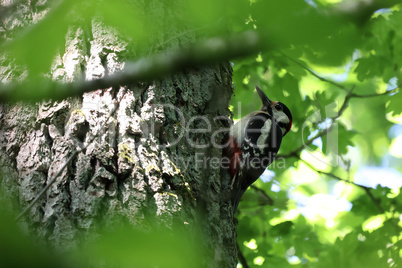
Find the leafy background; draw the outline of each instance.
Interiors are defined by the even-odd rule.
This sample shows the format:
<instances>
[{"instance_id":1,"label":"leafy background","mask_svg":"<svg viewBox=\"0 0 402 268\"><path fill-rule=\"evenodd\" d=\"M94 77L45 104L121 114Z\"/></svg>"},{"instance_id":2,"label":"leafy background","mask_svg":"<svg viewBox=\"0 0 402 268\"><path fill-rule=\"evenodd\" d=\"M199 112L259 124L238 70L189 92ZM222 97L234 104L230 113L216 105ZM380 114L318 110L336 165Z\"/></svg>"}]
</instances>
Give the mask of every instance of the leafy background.
<instances>
[{"instance_id":1,"label":"leafy background","mask_svg":"<svg viewBox=\"0 0 402 268\"><path fill-rule=\"evenodd\" d=\"M276 3L274 8L265 2L260 4L270 6L256 9L282 11L260 25L257 19L252 22L270 33L272 26L286 24L278 29L278 39L284 43L279 48L261 53L253 59L234 61L235 92L234 109L252 110L259 101L255 96L248 104L244 101L251 92L254 85L262 85L270 98L279 100L289 106L294 118L293 131L284 138L279 154L284 157L279 164L274 163L255 185L266 193L268 198L253 187L248 191L240 204L238 238L242 251L250 266L283 267L397 267L401 265L401 196L400 191L402 184L399 138L401 134L401 103L398 89L400 77L400 38L401 14L399 5L389 9L376 10L362 27L340 21L316 24L313 16L292 20L288 14L297 13L308 5L314 6L311 12L333 5L322 1L308 4L298 1L293 10L284 4ZM314 27L319 27L318 31L310 31Z\"/></svg>"},{"instance_id":2,"label":"leafy background","mask_svg":"<svg viewBox=\"0 0 402 268\"><path fill-rule=\"evenodd\" d=\"M172 5L178 5L178 18L187 22L177 35L165 37L167 41L155 40L152 35L152 21L158 19L147 14L145 4L129 5L124 0L114 1L62 1L32 27L24 27L2 36L2 50L13 55L16 65L24 67L19 71L34 84L50 67L57 49L63 46L65 33L70 24L87 24L93 15L101 16L125 38L139 47L133 55L125 56L134 61L142 57L162 53L183 34L196 34L200 41L207 37L224 37L246 31L257 32L261 39L261 53L247 52L248 46L244 44L245 57L232 59L234 74L233 79L235 91L231 108L236 119L257 108L261 104L253 89L258 84L272 99L279 100L289 107L293 115L293 129L284 139L278 159L244 196L237 213L239 248L249 267L401 267L401 259L402 163L402 95L399 90L402 56L402 13L396 1L372 1L302 0L272 1L252 0L220 1L212 0L175 2L167 1ZM141 243L153 243L154 237L145 237ZM174 267L176 260L172 251L172 264L159 267ZM94 249L95 254L103 255L101 246ZM10 233L3 225L3 235ZM122 247L128 247L129 243L122 243Z\"/></svg>"}]
</instances>

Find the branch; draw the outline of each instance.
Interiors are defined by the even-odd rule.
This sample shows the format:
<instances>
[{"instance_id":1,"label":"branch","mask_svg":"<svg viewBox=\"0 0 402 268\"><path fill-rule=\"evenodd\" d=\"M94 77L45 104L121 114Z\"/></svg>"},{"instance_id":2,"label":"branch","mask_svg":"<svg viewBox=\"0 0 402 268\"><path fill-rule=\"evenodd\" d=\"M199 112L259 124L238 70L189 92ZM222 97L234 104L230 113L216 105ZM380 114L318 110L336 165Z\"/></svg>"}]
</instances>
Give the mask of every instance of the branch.
<instances>
[{"instance_id":1,"label":"branch","mask_svg":"<svg viewBox=\"0 0 402 268\"><path fill-rule=\"evenodd\" d=\"M31 202L15 219L15 221L19 221L38 201L47 191L55 182L57 178L61 175L64 170L73 159L80 153L86 150L98 136L99 132L91 138L87 143L87 144L78 150L75 151L67 160L63 165L50 180L46 186L41 190ZM120 104L120 102L124 97L128 89L124 89L121 99L118 101L116 101L115 105L111 111L110 112L106 120L105 121L104 125L105 127L110 118L114 115L118 108Z\"/></svg>"},{"instance_id":2,"label":"branch","mask_svg":"<svg viewBox=\"0 0 402 268\"><path fill-rule=\"evenodd\" d=\"M70 162L75 158L77 154L83 151L83 148L79 150L75 151L67 160L64 164L50 180L48 184L41 190L31 202L15 219L15 221L19 221L38 201L47 191L54 183L56 180L61 174ZM87 146L83 147L86 148L86 147Z\"/></svg>"},{"instance_id":3,"label":"branch","mask_svg":"<svg viewBox=\"0 0 402 268\"><path fill-rule=\"evenodd\" d=\"M394 88L396 89L389 90L382 93L365 94L359 95L361 94L357 94L351 93L351 97L354 98L368 98L375 97L384 96L399 92L399 88Z\"/></svg>"},{"instance_id":4,"label":"branch","mask_svg":"<svg viewBox=\"0 0 402 268\"><path fill-rule=\"evenodd\" d=\"M112 87L140 82L155 80L184 69L188 67L203 66L220 62L230 59L251 55L268 46L256 31L246 31L227 38L211 38L202 42L196 43L186 49L176 50L171 50L165 53L141 59L136 62L127 62L125 66L124 70L113 75L108 75L102 78L96 80L88 81L83 80L69 83L58 83L44 78L37 81L26 81L20 84L14 83L0 86L0 102L31 101L35 102L45 99L61 100L67 97L80 95L86 92Z\"/></svg>"},{"instance_id":5,"label":"branch","mask_svg":"<svg viewBox=\"0 0 402 268\"><path fill-rule=\"evenodd\" d=\"M311 169L317 173L320 174L333 178L337 180L346 182L360 188L364 190L369 197L372 202L380 213L383 214L388 218L385 212L386 212L382 207L380 203L380 200L374 196L371 191L373 189L371 188L363 185L357 184L351 181L344 179L341 178L331 173L320 170L316 168L312 165L306 161L300 158L298 159L300 160ZM391 224L396 231L396 234L399 235L400 233L400 228L397 223L396 225L393 221Z\"/></svg>"},{"instance_id":6,"label":"branch","mask_svg":"<svg viewBox=\"0 0 402 268\"><path fill-rule=\"evenodd\" d=\"M324 82L328 83L337 87L345 91L349 91L347 88L340 84L336 82L323 77L319 75L314 71L303 64L299 61L289 56L282 52L277 50L277 52L305 70L312 75L318 79Z\"/></svg>"},{"instance_id":7,"label":"branch","mask_svg":"<svg viewBox=\"0 0 402 268\"><path fill-rule=\"evenodd\" d=\"M331 173L320 170L316 168L312 165L306 161L300 158L298 159L301 161L311 169L317 173L320 174L325 175L340 181L346 182L353 185L358 187L364 190L380 212L380 213L384 214L385 212L383 208L381 206L378 200L373 196L371 192L371 188L368 187L363 185L357 184L351 181L344 179L341 178Z\"/></svg>"},{"instance_id":8,"label":"branch","mask_svg":"<svg viewBox=\"0 0 402 268\"><path fill-rule=\"evenodd\" d=\"M238 259L241 264L242 264L243 268L249 268L248 263L247 265L247 261L245 257L240 249L239 245L237 244L239 243L236 243L237 247Z\"/></svg>"},{"instance_id":9,"label":"branch","mask_svg":"<svg viewBox=\"0 0 402 268\"><path fill-rule=\"evenodd\" d=\"M337 119L341 116L347 107L349 102L350 101L353 88L349 90L348 91L348 95L346 96L344 101L336 116L330 118L332 119L330 126L327 128L318 133L313 137L309 139L300 146L291 152L283 155L277 155L277 158L283 157L282 158L294 157L299 158L299 154L303 149L312 144L314 140L323 136L330 132L336 120Z\"/></svg>"},{"instance_id":10,"label":"branch","mask_svg":"<svg viewBox=\"0 0 402 268\"><path fill-rule=\"evenodd\" d=\"M274 206L274 200L269 196L267 194L264 190L252 184L250 187L251 188L258 192L262 194L267 201L267 204L272 206L273 204Z\"/></svg>"},{"instance_id":11,"label":"branch","mask_svg":"<svg viewBox=\"0 0 402 268\"><path fill-rule=\"evenodd\" d=\"M127 62L126 68L122 71L113 75L109 75L99 79L90 81L83 80L69 83L58 83L45 78L41 78L37 77L35 81L29 80L19 83L3 84L0 88L0 102L30 101L35 102L47 99L59 100L68 97L80 95L84 93L100 89L146 81L155 80L190 67L199 66L203 66L241 57L253 55L261 51L265 51L275 49L274 44L278 44L277 40L271 40L269 35L255 31L245 31L226 38L222 37L209 38L204 41L198 41L187 48L175 49L169 50L162 54L142 58L135 62ZM382 7L387 7L396 4L397 0L378 1L371 0L366 3L365 7L369 10L376 10ZM344 14L350 15L350 9L346 10L334 8L329 10L329 14L321 14L324 16L336 16ZM319 76L298 62L294 61L299 65L306 69L313 75L322 80L342 88L342 86L334 82ZM180 36L200 29L196 28L170 38L165 42L168 42ZM356 17L360 17L359 13L359 9L353 9L356 13ZM62 1L62 3L71 3L68 1ZM37 29L38 25L31 26ZM292 59L282 53L285 56Z\"/></svg>"},{"instance_id":12,"label":"branch","mask_svg":"<svg viewBox=\"0 0 402 268\"><path fill-rule=\"evenodd\" d=\"M299 156L299 160L303 162L306 165L312 170L316 172L317 173L328 176L337 180L346 182L363 189L366 191L369 191L370 189L370 188L363 185L357 184L353 182L339 177L331 173L320 170L316 168L308 162L303 159L302 160Z\"/></svg>"},{"instance_id":13,"label":"branch","mask_svg":"<svg viewBox=\"0 0 402 268\"><path fill-rule=\"evenodd\" d=\"M375 198L371 192L371 188L366 187L366 189L364 189L371 200L375 205L380 212L380 213L385 214L385 210L381 207L380 202L377 198Z\"/></svg>"},{"instance_id":14,"label":"branch","mask_svg":"<svg viewBox=\"0 0 402 268\"><path fill-rule=\"evenodd\" d=\"M359 94L353 93L354 85L350 90L342 85L330 80L320 76L296 60L290 57L279 51L278 52L304 69L320 80L336 86L341 89L347 91L347 94L341 107L338 111L336 116L329 118L332 119L330 126L316 134L315 136L309 139L300 146L294 150L288 153L281 155L277 155L277 158L285 158L294 157L298 158L299 154L303 149L312 144L315 139L325 136L327 133L331 131L334 124L337 119L342 116L343 112L347 109L349 103L352 98L368 98L384 96L393 94L398 92L400 88L397 88L380 93L368 94Z\"/></svg>"},{"instance_id":15,"label":"branch","mask_svg":"<svg viewBox=\"0 0 402 268\"><path fill-rule=\"evenodd\" d=\"M309 68L299 61L287 55L281 51L277 50L276 51L280 54L296 64L321 81L328 83L335 86L344 91L348 92L348 96L349 94L351 98L366 98L382 96L387 95L398 92L399 88L394 89L386 91L382 93L365 94L361 95L350 92L351 91L341 84L329 79L323 77L319 75L313 70Z\"/></svg>"},{"instance_id":16,"label":"branch","mask_svg":"<svg viewBox=\"0 0 402 268\"><path fill-rule=\"evenodd\" d=\"M332 122L330 126L330 127L327 128L318 133L313 137L309 139L300 146L294 150L288 153L284 154L278 154L276 158L285 158L294 157L298 158L299 157L299 153L308 146L312 144L315 139L325 136L325 135L332 130L333 122Z\"/></svg>"}]
</instances>

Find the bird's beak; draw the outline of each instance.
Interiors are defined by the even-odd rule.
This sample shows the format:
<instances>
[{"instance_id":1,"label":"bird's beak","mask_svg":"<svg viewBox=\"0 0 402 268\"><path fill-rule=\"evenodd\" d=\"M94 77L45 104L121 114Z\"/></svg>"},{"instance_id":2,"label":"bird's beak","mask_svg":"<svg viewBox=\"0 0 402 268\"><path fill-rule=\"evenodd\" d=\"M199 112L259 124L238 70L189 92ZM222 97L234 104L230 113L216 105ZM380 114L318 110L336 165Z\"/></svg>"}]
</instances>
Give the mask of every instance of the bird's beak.
<instances>
[{"instance_id":1,"label":"bird's beak","mask_svg":"<svg viewBox=\"0 0 402 268\"><path fill-rule=\"evenodd\" d=\"M256 89L260 98L261 98L263 106L270 107L271 107L271 101L261 89L257 86L256 85Z\"/></svg>"}]
</instances>

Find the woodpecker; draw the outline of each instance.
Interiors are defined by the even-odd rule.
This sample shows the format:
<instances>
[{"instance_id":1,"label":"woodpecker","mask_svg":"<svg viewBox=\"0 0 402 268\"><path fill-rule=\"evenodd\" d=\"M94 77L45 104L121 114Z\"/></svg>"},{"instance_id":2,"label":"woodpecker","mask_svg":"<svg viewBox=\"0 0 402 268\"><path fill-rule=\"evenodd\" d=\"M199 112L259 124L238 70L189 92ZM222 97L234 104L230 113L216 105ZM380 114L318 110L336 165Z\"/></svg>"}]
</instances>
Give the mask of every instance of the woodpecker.
<instances>
[{"instance_id":1,"label":"woodpecker","mask_svg":"<svg viewBox=\"0 0 402 268\"><path fill-rule=\"evenodd\" d=\"M260 110L249 113L230 128L227 151L230 162L229 172L232 177L231 186L231 200L235 214L239 201L248 187L257 180L269 165L273 162L281 144L282 138L290 131L292 124L292 116L290 111L283 103L276 101L271 101L261 89L257 85L256 89L262 102Z\"/></svg>"}]
</instances>

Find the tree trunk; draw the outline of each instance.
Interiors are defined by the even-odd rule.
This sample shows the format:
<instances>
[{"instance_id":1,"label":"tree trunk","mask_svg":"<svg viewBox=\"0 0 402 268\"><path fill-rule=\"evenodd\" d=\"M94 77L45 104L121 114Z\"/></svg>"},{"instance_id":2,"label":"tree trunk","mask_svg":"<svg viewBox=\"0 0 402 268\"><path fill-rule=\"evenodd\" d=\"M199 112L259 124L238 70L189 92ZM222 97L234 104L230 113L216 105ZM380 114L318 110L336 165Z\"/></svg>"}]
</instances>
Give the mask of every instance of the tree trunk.
<instances>
[{"instance_id":1,"label":"tree trunk","mask_svg":"<svg viewBox=\"0 0 402 268\"><path fill-rule=\"evenodd\" d=\"M188 230L202 229L205 267L233 267L237 264L234 217L229 200L229 178L216 161L221 159L222 149L217 146L224 141L224 129L228 127L220 119L229 117L228 102L232 93L231 82L231 67L228 61L215 66L195 67L154 82L102 89L60 102L46 101L35 105L24 103L0 106L1 149L0 154L3 176L1 183L3 198L20 210L24 209L59 170L74 152L90 144L71 161L47 192L21 220L32 232L58 250L69 251L89 239L94 239L100 232L101 227L114 225L116 220L128 222L132 225L146 228L162 226L185 225ZM123 68L130 43L123 41L117 32L108 26L99 18L93 18L88 30L80 26L69 26L64 50L57 58L51 72L53 79L61 81L72 81L82 76L89 80L119 71ZM3 60L0 75L3 82L18 75L9 75L16 67L9 61ZM194 35L188 34L169 42L166 46L175 47L196 40ZM33 17L29 18L24 14L15 19L24 20L25 25L43 14L38 11L32 11ZM163 1L152 1L152 5L158 6L164 10L164 14L175 14ZM39 1L25 5L26 9L40 10L34 7L43 3ZM156 40L164 41L161 33ZM171 37L175 30L173 24ZM7 30L14 30L11 25Z\"/></svg>"}]
</instances>

